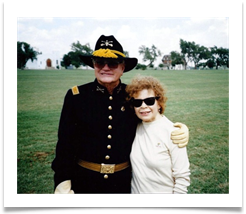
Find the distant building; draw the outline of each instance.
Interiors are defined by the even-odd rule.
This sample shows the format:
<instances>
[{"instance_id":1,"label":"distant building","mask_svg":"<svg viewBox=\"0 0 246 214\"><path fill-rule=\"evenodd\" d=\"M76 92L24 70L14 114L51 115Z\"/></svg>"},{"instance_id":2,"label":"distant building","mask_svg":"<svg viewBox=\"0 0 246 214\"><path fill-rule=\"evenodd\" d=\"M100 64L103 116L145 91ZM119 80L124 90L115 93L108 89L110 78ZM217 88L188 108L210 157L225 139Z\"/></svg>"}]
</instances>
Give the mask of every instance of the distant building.
<instances>
[{"instance_id":1,"label":"distant building","mask_svg":"<svg viewBox=\"0 0 246 214\"><path fill-rule=\"evenodd\" d=\"M168 69L179 70L183 70L185 69L183 64L176 64L173 68L172 64L171 55L164 55L162 59L163 65L164 65L164 69Z\"/></svg>"},{"instance_id":2,"label":"distant building","mask_svg":"<svg viewBox=\"0 0 246 214\"><path fill-rule=\"evenodd\" d=\"M172 60L171 59L171 55L164 55L162 59L163 65L164 65L164 69L170 69L171 68L171 64Z\"/></svg>"},{"instance_id":3,"label":"distant building","mask_svg":"<svg viewBox=\"0 0 246 214\"><path fill-rule=\"evenodd\" d=\"M33 62L30 60L27 61L26 65L26 69L60 69L61 67L61 58L59 56L59 52L55 51L50 52L52 53L44 53L37 55L37 60L33 60ZM36 51L38 51L37 49Z\"/></svg>"}]
</instances>

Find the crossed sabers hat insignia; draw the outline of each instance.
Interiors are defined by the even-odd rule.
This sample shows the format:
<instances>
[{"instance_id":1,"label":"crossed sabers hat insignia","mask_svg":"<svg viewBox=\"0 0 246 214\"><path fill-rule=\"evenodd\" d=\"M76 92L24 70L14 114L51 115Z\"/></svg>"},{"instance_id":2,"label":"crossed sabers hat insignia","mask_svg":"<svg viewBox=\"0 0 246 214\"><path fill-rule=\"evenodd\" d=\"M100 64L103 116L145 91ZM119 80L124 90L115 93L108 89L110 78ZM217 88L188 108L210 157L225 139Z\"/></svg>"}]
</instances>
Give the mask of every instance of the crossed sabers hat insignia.
<instances>
[{"instance_id":1,"label":"crossed sabers hat insignia","mask_svg":"<svg viewBox=\"0 0 246 214\"><path fill-rule=\"evenodd\" d=\"M101 46L109 46L113 47L113 44L110 44L114 42L112 41L105 40L107 41L102 41Z\"/></svg>"}]
</instances>

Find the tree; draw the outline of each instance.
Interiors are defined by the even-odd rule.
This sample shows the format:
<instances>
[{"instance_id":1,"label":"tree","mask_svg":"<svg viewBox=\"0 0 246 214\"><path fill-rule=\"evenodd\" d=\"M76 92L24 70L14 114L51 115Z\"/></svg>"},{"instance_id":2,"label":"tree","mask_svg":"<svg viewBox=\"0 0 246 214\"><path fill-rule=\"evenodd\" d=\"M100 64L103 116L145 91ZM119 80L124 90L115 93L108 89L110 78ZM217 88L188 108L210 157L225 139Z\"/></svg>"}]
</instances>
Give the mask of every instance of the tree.
<instances>
[{"instance_id":1,"label":"tree","mask_svg":"<svg viewBox=\"0 0 246 214\"><path fill-rule=\"evenodd\" d=\"M138 63L136 67L134 68L138 70L138 69L145 70L146 70L147 66L143 64Z\"/></svg>"},{"instance_id":2,"label":"tree","mask_svg":"<svg viewBox=\"0 0 246 214\"><path fill-rule=\"evenodd\" d=\"M153 62L157 59L158 56L161 56L161 52L162 51L158 50L153 44L151 48L145 47L143 44L139 49L139 54L142 55L143 55L143 60L144 62L149 61L149 64L146 66L153 66Z\"/></svg>"},{"instance_id":3,"label":"tree","mask_svg":"<svg viewBox=\"0 0 246 214\"><path fill-rule=\"evenodd\" d=\"M76 68L76 69L81 66L81 62L78 52L69 52L68 55L69 55L71 60L71 64L75 66Z\"/></svg>"},{"instance_id":4,"label":"tree","mask_svg":"<svg viewBox=\"0 0 246 214\"><path fill-rule=\"evenodd\" d=\"M207 66L211 69L216 65L214 61L215 60L209 59L206 63Z\"/></svg>"},{"instance_id":5,"label":"tree","mask_svg":"<svg viewBox=\"0 0 246 214\"><path fill-rule=\"evenodd\" d=\"M77 43L72 43L71 47L72 51L77 52L81 53L79 54L87 55L91 55L93 51L90 47L89 43L87 43L84 45L80 44L80 43L78 40Z\"/></svg>"},{"instance_id":6,"label":"tree","mask_svg":"<svg viewBox=\"0 0 246 214\"><path fill-rule=\"evenodd\" d=\"M63 57L63 61L61 61L61 66L65 67L67 70L67 67L71 65L71 59L69 55L67 54L66 53Z\"/></svg>"},{"instance_id":7,"label":"tree","mask_svg":"<svg viewBox=\"0 0 246 214\"><path fill-rule=\"evenodd\" d=\"M67 69L68 66L72 65L76 67L76 70L79 66L80 68L81 63L80 58L78 52L76 52L70 51L69 53L64 55L63 58L63 62L62 60L61 65L65 67Z\"/></svg>"},{"instance_id":8,"label":"tree","mask_svg":"<svg viewBox=\"0 0 246 214\"><path fill-rule=\"evenodd\" d=\"M85 65L81 60L79 56L82 54L85 55L91 55L93 51L90 47L89 43L87 43L84 45L80 44L80 43L78 40L77 43L72 43L71 46L72 51L71 51L63 56L63 60L60 64L66 68L71 65L75 66L77 68L81 66L81 65Z\"/></svg>"},{"instance_id":9,"label":"tree","mask_svg":"<svg viewBox=\"0 0 246 214\"><path fill-rule=\"evenodd\" d=\"M173 51L169 54L171 54L171 65L174 66L177 64L184 64L185 60L184 59L180 53L176 51Z\"/></svg>"},{"instance_id":10,"label":"tree","mask_svg":"<svg viewBox=\"0 0 246 214\"><path fill-rule=\"evenodd\" d=\"M21 42L17 41L17 68L22 69L24 69L28 60L31 59L31 61L35 60L37 59L37 55L42 54L34 50L29 44L25 42Z\"/></svg>"},{"instance_id":11,"label":"tree","mask_svg":"<svg viewBox=\"0 0 246 214\"><path fill-rule=\"evenodd\" d=\"M213 59L216 67L217 70L219 66L227 66L229 69L229 49L224 48L220 47L222 48L217 48L217 46L215 46L209 49L211 49L212 61Z\"/></svg>"},{"instance_id":12,"label":"tree","mask_svg":"<svg viewBox=\"0 0 246 214\"><path fill-rule=\"evenodd\" d=\"M75 66L77 70L78 67L80 67L81 63L79 55L75 52L70 52L71 58L71 64Z\"/></svg>"},{"instance_id":13,"label":"tree","mask_svg":"<svg viewBox=\"0 0 246 214\"><path fill-rule=\"evenodd\" d=\"M129 57L129 52L127 51L123 51L123 52L126 57Z\"/></svg>"},{"instance_id":14,"label":"tree","mask_svg":"<svg viewBox=\"0 0 246 214\"><path fill-rule=\"evenodd\" d=\"M162 68L160 69L163 70L164 65L162 64L164 63L160 63L158 67Z\"/></svg>"},{"instance_id":15,"label":"tree","mask_svg":"<svg viewBox=\"0 0 246 214\"><path fill-rule=\"evenodd\" d=\"M195 68L195 69L200 66L206 67L207 65L210 69L211 68L215 66L217 70L219 66L225 66L229 67L229 49L223 48L218 48L215 46L211 48L208 48L194 43L196 42L188 42L181 39L180 40L180 44L181 54L177 53L179 52L172 51L171 54L172 65L174 66L176 64L181 64L182 60L186 70L186 65L190 62L194 62Z\"/></svg>"},{"instance_id":16,"label":"tree","mask_svg":"<svg viewBox=\"0 0 246 214\"><path fill-rule=\"evenodd\" d=\"M192 54L193 50L195 47L195 43L193 42L188 42L181 39L180 40L180 46L182 59L184 60L185 71L186 70L187 64L192 61Z\"/></svg>"},{"instance_id":17,"label":"tree","mask_svg":"<svg viewBox=\"0 0 246 214\"><path fill-rule=\"evenodd\" d=\"M81 65L86 65L83 63L84 62L80 60L79 55L90 55L94 52L93 51L90 47L89 43L87 43L84 45L80 44L80 43L78 40L77 43L72 43L71 48L73 52L73 54L70 52L69 51L71 59L71 64L75 66L77 68Z\"/></svg>"},{"instance_id":18,"label":"tree","mask_svg":"<svg viewBox=\"0 0 246 214\"><path fill-rule=\"evenodd\" d=\"M195 65L195 69L197 68L202 60L207 60L209 59L211 55L208 49L209 48L207 48L203 46L196 45L192 45L191 48L192 49L191 53L192 59Z\"/></svg>"}]
</instances>

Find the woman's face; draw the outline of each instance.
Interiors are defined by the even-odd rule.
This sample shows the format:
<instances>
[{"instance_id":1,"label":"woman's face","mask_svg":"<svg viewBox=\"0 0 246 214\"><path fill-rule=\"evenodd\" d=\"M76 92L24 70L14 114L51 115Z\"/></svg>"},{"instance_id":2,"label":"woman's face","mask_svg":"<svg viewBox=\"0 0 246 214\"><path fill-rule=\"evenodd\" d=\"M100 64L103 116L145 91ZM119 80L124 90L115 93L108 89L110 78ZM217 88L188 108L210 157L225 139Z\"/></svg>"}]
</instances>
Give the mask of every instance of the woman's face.
<instances>
[{"instance_id":1,"label":"woman's face","mask_svg":"<svg viewBox=\"0 0 246 214\"><path fill-rule=\"evenodd\" d=\"M142 104L140 100L141 106L137 107L134 106L134 109L136 114L138 118L145 122L151 122L156 120L162 117L158 110L160 109L160 105L159 105L157 100L155 98L154 101L152 103L147 101L148 105L143 101L142 100ZM155 97L155 94L153 90L152 89L146 90L148 89L145 89L141 91L137 93L139 94L134 95L134 99L139 99L144 100L144 99L148 98L152 98ZM153 105L150 104L154 103L153 104Z\"/></svg>"}]
</instances>

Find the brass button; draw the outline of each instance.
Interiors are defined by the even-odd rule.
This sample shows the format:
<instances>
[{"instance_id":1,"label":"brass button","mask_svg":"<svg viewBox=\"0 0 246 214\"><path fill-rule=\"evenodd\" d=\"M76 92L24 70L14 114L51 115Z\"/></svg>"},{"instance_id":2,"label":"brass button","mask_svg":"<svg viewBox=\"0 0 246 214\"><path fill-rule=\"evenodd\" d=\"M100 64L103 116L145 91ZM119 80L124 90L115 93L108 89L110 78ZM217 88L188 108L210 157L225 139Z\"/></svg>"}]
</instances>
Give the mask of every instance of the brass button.
<instances>
[{"instance_id":1,"label":"brass button","mask_svg":"<svg viewBox=\"0 0 246 214\"><path fill-rule=\"evenodd\" d=\"M112 106L109 106L108 109L111 110L112 110Z\"/></svg>"},{"instance_id":2,"label":"brass button","mask_svg":"<svg viewBox=\"0 0 246 214\"><path fill-rule=\"evenodd\" d=\"M104 179L108 179L108 175L106 173L104 176Z\"/></svg>"},{"instance_id":3,"label":"brass button","mask_svg":"<svg viewBox=\"0 0 246 214\"><path fill-rule=\"evenodd\" d=\"M105 157L106 160L110 159L110 157L111 156L107 155Z\"/></svg>"},{"instance_id":4,"label":"brass button","mask_svg":"<svg viewBox=\"0 0 246 214\"><path fill-rule=\"evenodd\" d=\"M110 139L113 137L110 135L107 136L109 140Z\"/></svg>"},{"instance_id":5,"label":"brass button","mask_svg":"<svg viewBox=\"0 0 246 214\"><path fill-rule=\"evenodd\" d=\"M109 124L108 129L112 129L112 126L110 125Z\"/></svg>"},{"instance_id":6,"label":"brass button","mask_svg":"<svg viewBox=\"0 0 246 214\"><path fill-rule=\"evenodd\" d=\"M108 117L110 121L111 119L112 121L113 117L111 115Z\"/></svg>"},{"instance_id":7,"label":"brass button","mask_svg":"<svg viewBox=\"0 0 246 214\"><path fill-rule=\"evenodd\" d=\"M111 149L111 145L109 145L108 144L107 149Z\"/></svg>"},{"instance_id":8,"label":"brass button","mask_svg":"<svg viewBox=\"0 0 246 214\"><path fill-rule=\"evenodd\" d=\"M113 97L111 96L110 95L109 100L113 100Z\"/></svg>"}]
</instances>

